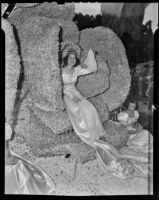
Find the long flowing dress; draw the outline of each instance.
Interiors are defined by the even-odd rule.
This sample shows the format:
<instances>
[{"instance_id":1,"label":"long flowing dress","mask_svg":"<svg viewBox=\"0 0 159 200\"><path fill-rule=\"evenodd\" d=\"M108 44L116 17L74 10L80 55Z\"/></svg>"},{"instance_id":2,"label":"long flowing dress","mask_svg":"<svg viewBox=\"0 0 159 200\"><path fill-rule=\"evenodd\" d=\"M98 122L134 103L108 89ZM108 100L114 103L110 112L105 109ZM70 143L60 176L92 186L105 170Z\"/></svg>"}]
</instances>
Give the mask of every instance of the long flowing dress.
<instances>
[{"instance_id":1,"label":"long flowing dress","mask_svg":"<svg viewBox=\"0 0 159 200\"><path fill-rule=\"evenodd\" d=\"M55 195L55 185L53 181L51 179L41 168L27 160L18 155L12 151L10 149L10 152L11 156L5 160L5 194L22 194L43 195ZM5 140L9 140L10 137L9 132L9 127L6 127L5 136ZM10 158L12 158L12 161L10 161Z\"/></svg>"},{"instance_id":2,"label":"long flowing dress","mask_svg":"<svg viewBox=\"0 0 159 200\"><path fill-rule=\"evenodd\" d=\"M101 136L106 135L106 133L100 119L97 111L95 107L85 98L77 90L75 85L78 77L79 76L92 73L92 72L98 70L90 65L86 65L89 67L84 68L80 65L75 67L73 73L70 73L64 69L62 75L64 86L63 90L65 103L67 112L70 119L75 132L81 139L83 141L89 145L96 149L97 155L99 162L103 166L105 170L107 170L114 175L118 177L124 178L139 177L148 177L149 173L149 166L148 168L149 160L149 155L144 152L139 153L130 148L127 145L121 152L111 145L99 139ZM143 165L147 167L143 171ZM74 100L79 98L79 101Z\"/></svg>"}]
</instances>

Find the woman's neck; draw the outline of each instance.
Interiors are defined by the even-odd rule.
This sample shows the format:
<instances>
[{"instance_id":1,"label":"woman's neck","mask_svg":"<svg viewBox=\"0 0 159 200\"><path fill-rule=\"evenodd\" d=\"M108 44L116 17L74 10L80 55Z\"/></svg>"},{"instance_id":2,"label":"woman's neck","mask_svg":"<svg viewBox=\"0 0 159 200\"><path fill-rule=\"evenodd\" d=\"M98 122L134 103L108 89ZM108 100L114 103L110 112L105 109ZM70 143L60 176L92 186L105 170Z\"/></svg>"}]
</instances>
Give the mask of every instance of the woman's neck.
<instances>
[{"instance_id":1,"label":"woman's neck","mask_svg":"<svg viewBox=\"0 0 159 200\"><path fill-rule=\"evenodd\" d=\"M128 110L128 113L129 117L134 117L135 113L134 110Z\"/></svg>"},{"instance_id":2,"label":"woman's neck","mask_svg":"<svg viewBox=\"0 0 159 200\"><path fill-rule=\"evenodd\" d=\"M70 65L68 65L65 67L69 70L72 70L74 68Z\"/></svg>"}]
</instances>

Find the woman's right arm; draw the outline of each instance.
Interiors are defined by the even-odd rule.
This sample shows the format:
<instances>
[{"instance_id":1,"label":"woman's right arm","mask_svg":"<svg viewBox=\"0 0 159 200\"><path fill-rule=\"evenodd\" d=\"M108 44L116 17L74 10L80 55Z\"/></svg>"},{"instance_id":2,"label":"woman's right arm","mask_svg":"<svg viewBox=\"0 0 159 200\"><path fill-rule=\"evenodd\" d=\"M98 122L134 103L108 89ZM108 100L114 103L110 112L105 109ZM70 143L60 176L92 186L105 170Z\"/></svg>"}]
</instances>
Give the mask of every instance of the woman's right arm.
<instances>
[{"instance_id":1,"label":"woman's right arm","mask_svg":"<svg viewBox=\"0 0 159 200\"><path fill-rule=\"evenodd\" d=\"M82 65L77 66L77 74L78 76L90 74L97 71L97 63L95 57L95 56L92 49L89 49L87 56Z\"/></svg>"}]
</instances>

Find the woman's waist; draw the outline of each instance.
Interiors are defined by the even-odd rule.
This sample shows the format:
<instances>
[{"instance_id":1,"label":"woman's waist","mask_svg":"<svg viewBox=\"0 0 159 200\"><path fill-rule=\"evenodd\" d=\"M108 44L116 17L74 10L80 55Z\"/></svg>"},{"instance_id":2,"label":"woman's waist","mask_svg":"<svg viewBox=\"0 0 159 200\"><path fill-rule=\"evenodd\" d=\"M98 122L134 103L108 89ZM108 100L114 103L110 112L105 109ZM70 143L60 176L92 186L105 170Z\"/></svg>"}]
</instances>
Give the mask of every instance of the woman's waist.
<instances>
[{"instance_id":1,"label":"woman's waist","mask_svg":"<svg viewBox=\"0 0 159 200\"><path fill-rule=\"evenodd\" d=\"M69 85L64 85L63 91L65 95L66 94L70 96L75 96L81 99L83 99L83 98L79 92L79 90L78 92L75 86L75 84L71 84Z\"/></svg>"},{"instance_id":2,"label":"woman's waist","mask_svg":"<svg viewBox=\"0 0 159 200\"><path fill-rule=\"evenodd\" d=\"M64 84L63 88L63 92L66 93L73 93L74 89L75 91L75 86L72 82L72 84Z\"/></svg>"},{"instance_id":3,"label":"woman's waist","mask_svg":"<svg viewBox=\"0 0 159 200\"><path fill-rule=\"evenodd\" d=\"M71 83L64 83L64 88L69 88L73 87L74 88L75 87L75 83L73 82L69 82Z\"/></svg>"}]
</instances>

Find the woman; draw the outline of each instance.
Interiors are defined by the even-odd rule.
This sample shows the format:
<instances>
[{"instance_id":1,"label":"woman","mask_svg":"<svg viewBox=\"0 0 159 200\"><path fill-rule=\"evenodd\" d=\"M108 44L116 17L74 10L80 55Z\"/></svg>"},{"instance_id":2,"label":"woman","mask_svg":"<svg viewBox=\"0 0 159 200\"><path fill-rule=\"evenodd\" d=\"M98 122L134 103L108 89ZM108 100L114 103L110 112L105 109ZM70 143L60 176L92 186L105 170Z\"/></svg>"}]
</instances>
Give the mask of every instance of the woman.
<instances>
[{"instance_id":1,"label":"woman","mask_svg":"<svg viewBox=\"0 0 159 200\"><path fill-rule=\"evenodd\" d=\"M131 131L135 131L138 125L139 127L139 124L137 124L137 121L139 117L139 113L136 109L136 102L133 101L129 102L128 107L129 108L125 111L128 115L127 128L129 131L133 130Z\"/></svg>"},{"instance_id":2,"label":"woman","mask_svg":"<svg viewBox=\"0 0 159 200\"><path fill-rule=\"evenodd\" d=\"M146 177L148 172L143 173L141 169L137 167L139 162L143 164L148 163L148 157L135 155L126 155L121 154L118 150L111 145L107 143L100 140L100 137L106 134L103 126L100 120L97 112L94 106L85 98L80 94L77 90L75 85L79 76L94 73L97 71L97 65L95 57L93 51L90 49L85 60L82 65L78 64L77 62L79 58L79 51L77 47L69 49L67 49L63 52L64 62L62 76L64 86L63 87L64 99L66 106L67 112L72 123L74 129L76 133L83 141L96 149L98 158L99 158L101 164L109 171L114 175L122 178L137 177L137 176Z\"/></svg>"},{"instance_id":3,"label":"woman","mask_svg":"<svg viewBox=\"0 0 159 200\"><path fill-rule=\"evenodd\" d=\"M152 153L153 151L153 139L152 135L139 124L136 124L134 127L134 122L137 122L137 118L136 120L134 120L135 116L130 119L130 116L129 116L128 112L122 112L118 114L118 121L127 128L129 134L130 134L129 138L127 142L128 147L133 150L140 153L148 153L146 152ZM129 122L132 122L129 120L132 120L133 124Z\"/></svg>"},{"instance_id":4,"label":"woman","mask_svg":"<svg viewBox=\"0 0 159 200\"><path fill-rule=\"evenodd\" d=\"M28 161L10 150L9 149L9 141L11 137L12 133L12 130L9 124L6 121L5 126L5 194L34 194L40 195L38 194L49 195L55 195L55 186L53 182L48 175L37 166Z\"/></svg>"},{"instance_id":5,"label":"woman","mask_svg":"<svg viewBox=\"0 0 159 200\"><path fill-rule=\"evenodd\" d=\"M94 139L98 138L97 139L105 133L104 129L102 126L98 115L94 115L92 114L96 113L96 109L78 92L75 86L77 79L78 76L84 75L92 73L95 73L97 69L97 65L92 50L89 50L87 58L85 61L85 65L87 62L88 58L91 58L91 65L89 65L88 69L86 66L76 65L77 57L77 53L72 49L70 49L65 59L64 57L64 60L68 61L64 63L63 73L62 76L64 84L64 88L63 90L65 103L66 103L68 114L71 115L75 112L77 105L80 107L81 114L85 117L85 121L87 125L84 130L87 131L91 132L91 136L90 139L94 140ZM94 121L97 125L98 131L94 132ZM74 128L76 127L76 129L80 129L80 130L76 130L77 134L80 131L81 131L81 127L76 125ZM76 120L72 122L76 124L80 121ZM82 131L84 131L83 129L84 127L82 127ZM82 121L80 122L84 125ZM85 132L84 137L86 134ZM70 117L71 118L74 116Z\"/></svg>"}]
</instances>

